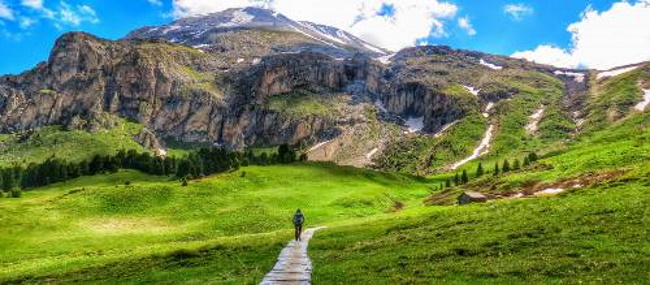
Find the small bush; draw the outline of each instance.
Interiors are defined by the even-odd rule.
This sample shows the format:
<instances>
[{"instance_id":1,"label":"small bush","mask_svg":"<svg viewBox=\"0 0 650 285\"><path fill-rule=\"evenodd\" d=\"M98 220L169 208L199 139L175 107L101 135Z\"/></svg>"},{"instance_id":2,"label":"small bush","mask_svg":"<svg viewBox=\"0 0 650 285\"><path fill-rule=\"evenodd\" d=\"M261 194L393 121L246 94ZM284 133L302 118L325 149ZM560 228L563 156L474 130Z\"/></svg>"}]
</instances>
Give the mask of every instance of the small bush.
<instances>
[{"instance_id":1,"label":"small bush","mask_svg":"<svg viewBox=\"0 0 650 285\"><path fill-rule=\"evenodd\" d=\"M128 186L131 185L131 181L127 180L127 182L126 180L124 184L126 185L124 186Z\"/></svg>"},{"instance_id":2,"label":"small bush","mask_svg":"<svg viewBox=\"0 0 650 285\"><path fill-rule=\"evenodd\" d=\"M15 198L20 198L22 195L22 191L18 188L14 188L16 189L12 189L10 193L10 197Z\"/></svg>"}]
</instances>

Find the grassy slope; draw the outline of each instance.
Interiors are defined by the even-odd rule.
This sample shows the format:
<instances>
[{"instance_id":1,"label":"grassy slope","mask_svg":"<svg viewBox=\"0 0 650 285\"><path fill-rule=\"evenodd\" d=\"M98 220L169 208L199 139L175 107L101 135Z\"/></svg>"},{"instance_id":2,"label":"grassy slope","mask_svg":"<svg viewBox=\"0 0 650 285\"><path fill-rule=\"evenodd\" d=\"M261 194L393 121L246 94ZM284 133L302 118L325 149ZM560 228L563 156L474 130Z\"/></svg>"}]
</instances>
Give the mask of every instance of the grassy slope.
<instances>
[{"instance_id":1,"label":"grassy slope","mask_svg":"<svg viewBox=\"0 0 650 285\"><path fill-rule=\"evenodd\" d=\"M170 271L185 270L193 278L215 278L210 281L217 281L220 273L237 283L252 275L259 279L262 275L260 270L267 270L282 243L288 239L291 213L298 207L305 209L310 225L320 224L383 213L390 210L397 200L409 207L418 207L429 192L426 185L404 176L385 174L364 170L317 164L304 165L261 167L247 167L240 171L192 182L186 188L162 178L155 178L128 171L109 176L87 177L35 191L26 192L22 199L0 199L0 222L7 230L0 233L0 280L7 279L53 276L58 280L99 279L138 275L143 271L155 270L142 278L169 277ZM219 271L215 267L221 262L212 255L228 254L254 263L248 266L244 260L242 265L222 264L223 272L210 276L196 275L181 265L172 253L179 249L205 247L194 259L210 270ZM230 270L239 271L250 270L251 266L257 269L249 274L229 274ZM111 273L96 268L110 267L116 270ZM134 183L130 186L122 186L127 179ZM259 260L251 252L260 251ZM264 232L267 236L255 236ZM267 244L266 239L275 243Z\"/></svg>"},{"instance_id":2,"label":"grassy slope","mask_svg":"<svg viewBox=\"0 0 650 285\"><path fill-rule=\"evenodd\" d=\"M650 194L647 190L650 181L645 181L627 185L606 185L597 188L580 190L558 197L495 202L487 204L442 209L437 207L405 214L398 218L383 219L324 230L312 241L310 252L315 265L314 284L427 284L436 283L467 284L596 283L641 284L645 282L650 253L647 246L650 241L645 230L649 221L645 209L650 201Z\"/></svg>"},{"instance_id":3,"label":"grassy slope","mask_svg":"<svg viewBox=\"0 0 650 285\"><path fill-rule=\"evenodd\" d=\"M40 162L54 156L71 161L78 161L91 158L94 154L111 154L120 149L132 149L142 150L144 149L132 139L141 129L139 125L123 121L119 121L113 129L102 129L93 133L81 130L64 131L58 126L52 126L40 128L26 140L21 141L20 135L0 134L0 166L7 166L15 163L28 164L32 162Z\"/></svg>"},{"instance_id":4,"label":"grassy slope","mask_svg":"<svg viewBox=\"0 0 650 285\"><path fill-rule=\"evenodd\" d=\"M398 217L380 217L324 230L313 241L310 252L315 264L314 282L326 284L422 284L426 283L475 284L529 284L534 283L645 284L650 258L650 240L647 231L650 221L646 212L650 199L650 113L632 115L603 131L585 135L562 150L550 154L538 163L544 167L534 167L495 178L491 176L476 180L466 187L474 190L497 193L519 189L532 183L548 183L580 175L626 169L626 173L620 177L599 181L584 188L573 189L554 197L523 199L506 199L480 205L423 208L405 212ZM449 191L459 193L464 188L458 187Z\"/></svg>"}]
</instances>

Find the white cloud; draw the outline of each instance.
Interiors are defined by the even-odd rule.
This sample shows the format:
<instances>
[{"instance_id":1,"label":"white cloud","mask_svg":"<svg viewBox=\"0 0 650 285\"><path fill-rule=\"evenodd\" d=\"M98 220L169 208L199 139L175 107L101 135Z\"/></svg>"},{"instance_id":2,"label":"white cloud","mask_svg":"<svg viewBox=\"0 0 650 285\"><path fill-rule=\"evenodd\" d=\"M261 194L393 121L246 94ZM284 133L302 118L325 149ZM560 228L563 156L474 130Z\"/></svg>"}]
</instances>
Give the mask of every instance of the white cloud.
<instances>
[{"instance_id":1,"label":"white cloud","mask_svg":"<svg viewBox=\"0 0 650 285\"><path fill-rule=\"evenodd\" d=\"M581 16L581 20L570 25L567 29L572 35L572 46L566 50L557 49L553 51L543 45L532 51L514 53L514 55L539 62L551 64L558 61L578 66L601 69L608 69L614 67L643 61L650 60L650 0L642 0L632 3L625 1L614 3L610 9L600 12L588 7Z\"/></svg>"},{"instance_id":2,"label":"white cloud","mask_svg":"<svg viewBox=\"0 0 650 285\"><path fill-rule=\"evenodd\" d=\"M158 6L162 6L162 1L160 0L147 0L151 5Z\"/></svg>"},{"instance_id":3,"label":"white cloud","mask_svg":"<svg viewBox=\"0 0 650 285\"><path fill-rule=\"evenodd\" d=\"M13 10L7 6L4 2L0 0L0 19L13 20L15 19Z\"/></svg>"},{"instance_id":4,"label":"white cloud","mask_svg":"<svg viewBox=\"0 0 650 285\"><path fill-rule=\"evenodd\" d=\"M61 2L60 8L58 12L59 20L63 23L68 24L74 26L79 26L82 22L97 23L100 21L99 20L94 9L87 5L81 5L71 6L65 2Z\"/></svg>"},{"instance_id":5,"label":"white cloud","mask_svg":"<svg viewBox=\"0 0 650 285\"><path fill-rule=\"evenodd\" d=\"M530 7L524 4L518 3L520 4L508 4L504 6L503 11L508 15L514 20L517 21L521 21L525 15L526 16L532 14L534 10Z\"/></svg>"},{"instance_id":6,"label":"white cloud","mask_svg":"<svg viewBox=\"0 0 650 285\"><path fill-rule=\"evenodd\" d=\"M43 7L43 0L22 0L21 3L24 6L35 9L42 9Z\"/></svg>"},{"instance_id":7,"label":"white cloud","mask_svg":"<svg viewBox=\"0 0 650 285\"><path fill-rule=\"evenodd\" d=\"M356 35L373 44L394 50L400 49L407 46L413 46L417 40L430 36L443 37L447 35L445 24L456 16L458 7L454 4L437 0L313 0L223 0L219 1L209 0L174 0L172 14L177 18L214 12L232 8L250 6L261 6L273 9L295 20L305 20L328 25L344 29ZM377 14L384 4L393 6L395 14L381 16Z\"/></svg>"},{"instance_id":8,"label":"white cloud","mask_svg":"<svg viewBox=\"0 0 650 285\"><path fill-rule=\"evenodd\" d=\"M476 31L473 27L468 17L461 17L459 18L458 19L458 26L462 29L470 36L476 35Z\"/></svg>"},{"instance_id":9,"label":"white cloud","mask_svg":"<svg viewBox=\"0 0 650 285\"><path fill-rule=\"evenodd\" d=\"M548 45L540 45L534 51L529 51L517 52L511 55L512 57L517 58L527 59L534 62L553 65L559 67L564 67L568 68L575 67L578 63L574 57L563 49L554 46Z\"/></svg>"}]
</instances>

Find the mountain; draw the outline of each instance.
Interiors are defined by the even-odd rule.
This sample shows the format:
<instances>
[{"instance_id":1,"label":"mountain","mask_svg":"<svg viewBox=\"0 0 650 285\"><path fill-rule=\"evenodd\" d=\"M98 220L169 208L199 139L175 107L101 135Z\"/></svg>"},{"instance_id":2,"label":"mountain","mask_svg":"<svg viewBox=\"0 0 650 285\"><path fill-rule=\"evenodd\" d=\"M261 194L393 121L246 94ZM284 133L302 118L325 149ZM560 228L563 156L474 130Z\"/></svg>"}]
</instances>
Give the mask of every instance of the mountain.
<instances>
[{"instance_id":1,"label":"mountain","mask_svg":"<svg viewBox=\"0 0 650 285\"><path fill-rule=\"evenodd\" d=\"M277 12L260 8L248 7L227 10L202 16L181 19L166 25L155 27L144 27L129 34L125 39L165 39L171 42L191 46L206 51L213 51L230 54L239 58L260 57L271 54L292 53L307 51L324 53L337 58L352 57L356 52L371 56L377 56L386 55L388 51L368 43L342 30L333 27L302 21L294 21Z\"/></svg>"},{"instance_id":2,"label":"mountain","mask_svg":"<svg viewBox=\"0 0 650 285\"><path fill-rule=\"evenodd\" d=\"M650 61L602 71L564 69L496 55L441 46L417 46L385 54L334 28L292 20L271 11L247 8L180 20L166 26L143 28L116 42L84 33L66 33L57 40L47 61L19 75L0 76L0 284L143 284L260 284L264 277L318 284L645 284L649 267L648 210L650 195ZM293 237L291 214L302 208L306 218L305 228L320 227L311 240L286 242Z\"/></svg>"},{"instance_id":3,"label":"mountain","mask_svg":"<svg viewBox=\"0 0 650 285\"><path fill-rule=\"evenodd\" d=\"M232 149L261 148L286 144L297 146L313 160L326 160L348 165L377 167L381 169L423 174L457 168L477 158L530 151L533 145L546 145L568 139L580 133L589 120L605 120L591 116L594 111L587 104L593 71L563 69L506 57L439 46L409 47L393 54L385 54L341 30L311 23L293 21L272 11L255 8L244 8L179 20L165 26L138 29L122 40L110 41L82 33L67 33L57 40L48 61L18 76L0 77L0 129L5 132L23 132L49 125L63 125L68 129L97 130L115 125L112 115L136 122L145 128L146 147L164 149L176 145L220 145Z\"/></svg>"}]
</instances>

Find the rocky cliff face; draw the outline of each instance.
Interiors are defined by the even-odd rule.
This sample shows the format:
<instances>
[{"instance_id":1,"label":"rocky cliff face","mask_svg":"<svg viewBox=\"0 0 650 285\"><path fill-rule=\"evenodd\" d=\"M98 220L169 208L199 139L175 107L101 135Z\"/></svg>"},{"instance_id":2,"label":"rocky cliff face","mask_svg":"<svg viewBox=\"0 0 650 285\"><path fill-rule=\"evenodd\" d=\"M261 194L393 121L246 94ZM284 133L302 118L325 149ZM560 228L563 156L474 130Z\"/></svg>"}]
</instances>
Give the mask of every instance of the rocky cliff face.
<instances>
[{"instance_id":1,"label":"rocky cliff face","mask_svg":"<svg viewBox=\"0 0 650 285\"><path fill-rule=\"evenodd\" d=\"M83 127L97 128L102 126L102 114L109 113L136 121L145 126L159 139L218 144L237 149L245 147L303 143L312 144L353 130L356 124L374 120L356 105L368 106L382 113L383 123L400 125L408 118L422 117L422 132L435 132L447 124L479 111L481 104L514 95L518 91L501 88L491 78L500 72L494 65L523 69L521 61L440 47L424 47L405 50L395 55L391 64L384 64L362 53L339 60L328 53L308 52L271 54L245 64L234 62L228 51L208 51L161 40L130 40L113 41L103 40L84 33L69 33L57 40L48 61L18 76L0 77L0 130L7 132L31 129L46 125L61 124L73 128ZM299 89L326 97L334 94L347 94L346 101L334 108L336 112L311 112L312 104L302 104L300 117L269 105L273 98L293 93ZM453 88L462 85L484 88L480 94L474 95ZM484 58L494 66L486 66ZM146 141L155 140L148 134ZM301 102L305 98L292 98Z\"/></svg>"}]
</instances>

